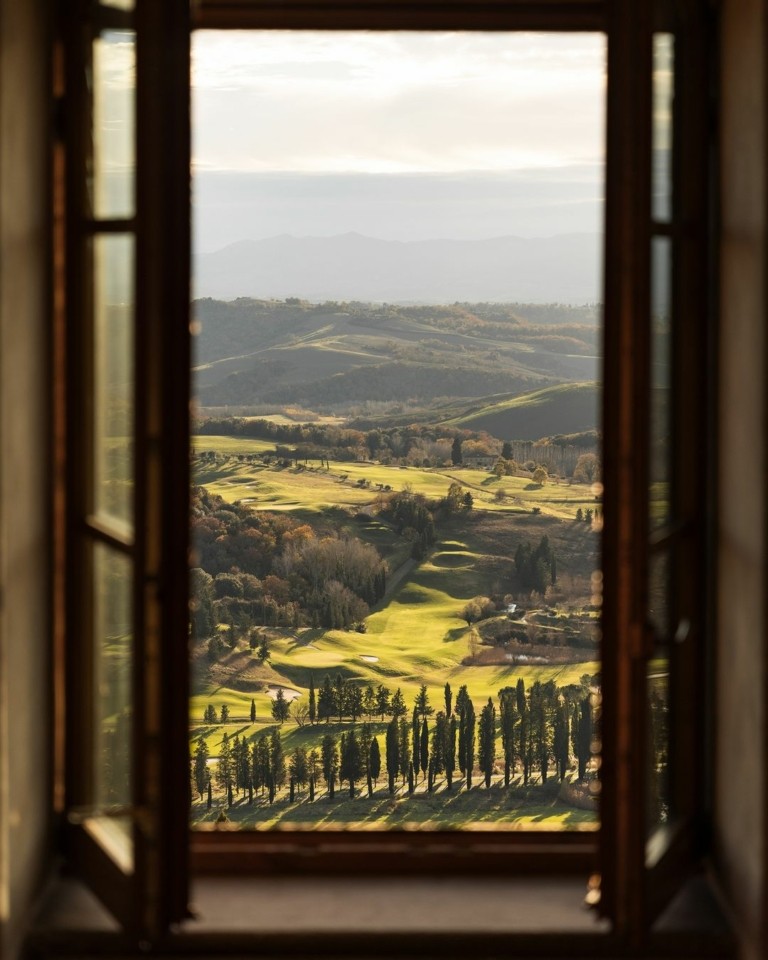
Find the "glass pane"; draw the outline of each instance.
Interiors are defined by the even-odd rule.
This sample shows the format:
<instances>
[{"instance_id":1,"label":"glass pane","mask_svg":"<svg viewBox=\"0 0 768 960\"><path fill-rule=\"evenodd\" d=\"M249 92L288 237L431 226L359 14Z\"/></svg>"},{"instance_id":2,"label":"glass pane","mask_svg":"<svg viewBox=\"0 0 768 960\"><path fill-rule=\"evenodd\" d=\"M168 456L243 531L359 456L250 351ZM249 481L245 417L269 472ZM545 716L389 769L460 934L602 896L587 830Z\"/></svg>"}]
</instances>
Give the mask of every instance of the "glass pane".
<instances>
[{"instance_id":1,"label":"glass pane","mask_svg":"<svg viewBox=\"0 0 768 960\"><path fill-rule=\"evenodd\" d=\"M670 579L672 568L670 551L665 551L651 555L649 563L648 605L647 617L658 638L665 642L669 637L670 633L671 613L670 608L672 591Z\"/></svg>"},{"instance_id":2,"label":"glass pane","mask_svg":"<svg viewBox=\"0 0 768 960\"><path fill-rule=\"evenodd\" d=\"M92 401L93 407L93 512L120 525L125 533L130 534L133 518L133 397L134 371L133 340L133 261L134 241L131 235L103 234L93 239L94 283L93 379Z\"/></svg>"},{"instance_id":3,"label":"glass pane","mask_svg":"<svg viewBox=\"0 0 768 960\"><path fill-rule=\"evenodd\" d=\"M604 179L605 36L584 34L252 32L195 32L193 89L195 252L193 514L191 743L194 824L213 829L218 821L245 828L370 829L594 830L599 820L602 482L600 433L602 200Z\"/></svg>"},{"instance_id":4,"label":"glass pane","mask_svg":"<svg viewBox=\"0 0 768 960\"><path fill-rule=\"evenodd\" d=\"M135 0L100 0L101 6L124 10L133 10L135 7Z\"/></svg>"},{"instance_id":5,"label":"glass pane","mask_svg":"<svg viewBox=\"0 0 768 960\"><path fill-rule=\"evenodd\" d=\"M93 551L93 653L94 658L93 721L93 805L100 811L114 807L129 807L132 802L131 751L132 733L132 673L133 657L132 614L132 564L128 558L101 544L94 544ZM109 818L109 828L130 837L128 817Z\"/></svg>"},{"instance_id":6,"label":"glass pane","mask_svg":"<svg viewBox=\"0 0 768 960\"><path fill-rule=\"evenodd\" d=\"M649 761L647 805L647 827L648 835L652 834L656 828L668 822L670 815L669 766L670 743L669 700L670 683L669 678L669 660L665 652L660 649L649 663L647 684L648 700L648 753Z\"/></svg>"},{"instance_id":7,"label":"glass pane","mask_svg":"<svg viewBox=\"0 0 768 960\"><path fill-rule=\"evenodd\" d=\"M93 43L93 201L94 215L97 219L130 217L134 214L135 192L135 33L131 31L104 31Z\"/></svg>"},{"instance_id":8,"label":"glass pane","mask_svg":"<svg viewBox=\"0 0 768 960\"><path fill-rule=\"evenodd\" d=\"M129 235L99 235L93 239L94 271L94 292L93 455L94 471L93 508L95 513L109 518L130 530L133 517L134 423L133 391L134 387L133 276L134 238Z\"/></svg>"},{"instance_id":9,"label":"glass pane","mask_svg":"<svg viewBox=\"0 0 768 960\"><path fill-rule=\"evenodd\" d=\"M652 218L659 222L669 222L672 217L672 170L674 83L674 38L672 34L656 34L653 39L653 118L652 141Z\"/></svg>"},{"instance_id":10,"label":"glass pane","mask_svg":"<svg viewBox=\"0 0 768 960\"><path fill-rule=\"evenodd\" d=\"M664 527L671 518L670 492L672 477L672 417L671 396L672 374L672 326L671 303L672 269L672 241L665 237L654 237L652 241L651 326L650 425L650 473L649 504L651 529Z\"/></svg>"}]
</instances>

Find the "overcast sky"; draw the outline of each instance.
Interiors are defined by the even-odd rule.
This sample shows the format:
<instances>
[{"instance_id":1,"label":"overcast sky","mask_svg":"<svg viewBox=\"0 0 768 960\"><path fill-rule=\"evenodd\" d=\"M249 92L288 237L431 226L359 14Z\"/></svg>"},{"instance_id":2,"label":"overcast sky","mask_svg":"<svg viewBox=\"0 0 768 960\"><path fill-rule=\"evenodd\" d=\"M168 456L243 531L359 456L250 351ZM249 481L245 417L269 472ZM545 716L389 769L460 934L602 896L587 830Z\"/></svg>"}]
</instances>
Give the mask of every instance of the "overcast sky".
<instances>
[{"instance_id":1,"label":"overcast sky","mask_svg":"<svg viewBox=\"0 0 768 960\"><path fill-rule=\"evenodd\" d=\"M601 229L604 138L605 40L594 34L321 33L264 32L195 32L193 50L193 141L197 251L214 250L239 239L262 238L276 234L327 235L355 231L386 239L475 238L503 235L540 236L568 232L595 232Z\"/></svg>"}]
</instances>

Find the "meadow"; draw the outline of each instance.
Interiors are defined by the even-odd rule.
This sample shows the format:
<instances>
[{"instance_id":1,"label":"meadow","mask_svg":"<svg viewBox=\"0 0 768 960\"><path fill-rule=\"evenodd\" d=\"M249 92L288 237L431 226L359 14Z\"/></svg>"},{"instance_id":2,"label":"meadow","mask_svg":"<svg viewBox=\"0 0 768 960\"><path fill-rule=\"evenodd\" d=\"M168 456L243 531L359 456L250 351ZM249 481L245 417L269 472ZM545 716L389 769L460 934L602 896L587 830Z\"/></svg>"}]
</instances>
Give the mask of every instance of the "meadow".
<instances>
[{"instance_id":1,"label":"meadow","mask_svg":"<svg viewBox=\"0 0 768 960\"><path fill-rule=\"evenodd\" d=\"M255 510L283 512L373 543L391 567L387 592L365 619L365 632L305 627L269 629L269 660L261 663L243 638L212 664L201 641L193 648L190 734L193 753L200 738L206 739L212 768L225 733L252 741L275 727L271 708L278 686L306 704L310 679L318 690L325 676L402 691L409 714L421 685L425 685L434 709L441 709L446 682L455 693L465 684L477 711L503 687L554 680L559 687L581 684L583 678L599 673L595 644L587 644L563 661L561 637L568 626L597 616L592 607L592 573L598 564L598 538L592 524L576 521L577 510L596 506L592 487L563 481L534 484L529 476L497 477L487 471L462 467L418 468L367 462L311 462L288 466L258 459L275 448L267 442L240 438L195 436L194 451L216 452L216 459L195 459L195 481L232 503L245 503ZM381 781L374 797L309 803L302 794L292 806L279 796L275 804L235 802L226 815L234 822L278 827L310 820L313 825L357 823L369 827L441 824L461 827L474 822L529 828L534 824L571 829L595 822L594 812L564 807L551 785L520 787L480 800L481 790L432 793L419 786L412 797L390 797ZM473 508L440 522L437 540L422 561L410 559L410 545L379 512L384 492L407 488L428 498L443 498L454 481L473 494ZM515 614L502 610L481 624L468 625L459 614L472 597L509 594L513 587L512 557L519 542L534 543L547 536L558 557L558 585L545 597L516 597L520 609ZM324 734L348 731L351 722L300 724L293 715L280 726L286 754L297 746L318 747ZM496 648L487 637L512 628L528 634L527 646ZM229 707L229 723L203 723L207 705ZM212 816L205 803L193 805L192 821L208 822ZM371 732L379 739L383 758L385 721L372 720ZM212 809L217 815L223 799L218 796ZM253 701L257 722L249 720Z\"/></svg>"}]
</instances>

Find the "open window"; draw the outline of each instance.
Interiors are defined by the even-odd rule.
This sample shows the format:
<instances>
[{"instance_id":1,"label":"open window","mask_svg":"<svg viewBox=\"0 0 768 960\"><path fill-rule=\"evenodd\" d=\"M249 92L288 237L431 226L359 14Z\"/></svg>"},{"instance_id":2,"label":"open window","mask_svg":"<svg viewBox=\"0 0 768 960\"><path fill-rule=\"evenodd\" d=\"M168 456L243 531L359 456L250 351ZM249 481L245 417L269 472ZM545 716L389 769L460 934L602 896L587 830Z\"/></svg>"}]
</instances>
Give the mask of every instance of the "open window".
<instances>
[{"instance_id":1,"label":"open window","mask_svg":"<svg viewBox=\"0 0 768 960\"><path fill-rule=\"evenodd\" d=\"M567 858L602 875L601 908L619 938L638 943L699 852L705 813L707 746L702 730L707 679L707 585L708 419L706 375L710 354L711 298L707 289L710 164L706 107L708 23L703 3L660 4L656 13L641 3L532 0L528 2L389 4L200 2L191 24L186 2L73 3L61 31L66 135L59 147L60 252L66 257L57 368L66 388L66 410L56 418L67 471L59 493L67 507L58 534L67 559L61 570L58 616L66 625L66 809L73 862L129 929L158 937L185 914L189 843L186 818L189 790L187 650L188 637L189 343L189 43L191 26L218 28L604 31L608 39L608 89L605 264L604 482L601 757L601 827L597 848L589 839L555 849L524 837L500 849L475 843L471 855L525 868L561 869ZM194 849L196 863L264 865L263 850L244 854L240 835L221 834ZM347 837L343 848L325 844L336 864L353 865L355 839ZM274 855L303 855L302 841L295 838ZM100 121L106 111L121 127L105 137Z\"/></svg>"}]
</instances>

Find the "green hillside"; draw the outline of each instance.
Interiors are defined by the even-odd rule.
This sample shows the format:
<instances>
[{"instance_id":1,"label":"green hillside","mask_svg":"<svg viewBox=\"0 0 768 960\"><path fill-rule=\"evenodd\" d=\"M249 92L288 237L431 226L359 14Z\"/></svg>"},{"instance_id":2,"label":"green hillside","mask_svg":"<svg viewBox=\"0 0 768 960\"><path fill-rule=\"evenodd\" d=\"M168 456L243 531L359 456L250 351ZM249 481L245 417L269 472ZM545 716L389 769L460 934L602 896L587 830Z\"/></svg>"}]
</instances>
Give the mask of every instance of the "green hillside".
<instances>
[{"instance_id":1,"label":"green hillside","mask_svg":"<svg viewBox=\"0 0 768 960\"><path fill-rule=\"evenodd\" d=\"M493 400L470 410L460 416L444 421L445 425L487 431L496 437L535 440L561 433L572 433L597 429L600 417L600 395L597 384L593 382L554 385L515 397Z\"/></svg>"},{"instance_id":2,"label":"green hillside","mask_svg":"<svg viewBox=\"0 0 768 960\"><path fill-rule=\"evenodd\" d=\"M349 303L310 304L292 298L287 301L236 300L229 304L205 299L193 304L198 333L195 339L194 381L197 398L205 408L300 404L324 411L349 413L348 404L409 402L418 406L441 400L480 398L493 394L517 394L561 382L582 382L594 378L599 350L596 325L584 322L580 313L563 312L560 323L535 323L506 306L485 304L418 307Z\"/></svg>"}]
</instances>

